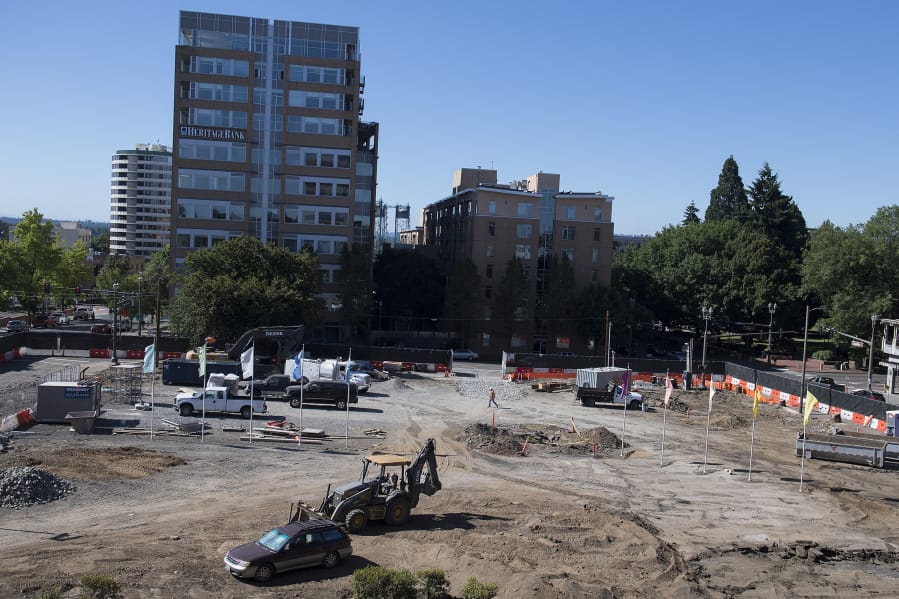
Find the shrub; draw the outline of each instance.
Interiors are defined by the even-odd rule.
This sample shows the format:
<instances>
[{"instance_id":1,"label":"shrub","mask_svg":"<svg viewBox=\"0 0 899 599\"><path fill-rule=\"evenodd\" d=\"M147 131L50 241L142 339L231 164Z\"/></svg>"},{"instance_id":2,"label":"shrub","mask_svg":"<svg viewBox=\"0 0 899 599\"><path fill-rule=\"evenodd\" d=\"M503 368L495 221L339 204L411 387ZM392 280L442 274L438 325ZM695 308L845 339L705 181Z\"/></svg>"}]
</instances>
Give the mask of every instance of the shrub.
<instances>
[{"instance_id":1,"label":"shrub","mask_svg":"<svg viewBox=\"0 0 899 599\"><path fill-rule=\"evenodd\" d=\"M417 576L419 583L419 587L420 595L425 599L445 599L449 597L449 584L446 578L444 571L437 569L428 569L417 572Z\"/></svg>"},{"instance_id":2,"label":"shrub","mask_svg":"<svg viewBox=\"0 0 899 599\"><path fill-rule=\"evenodd\" d=\"M812 358L815 359L822 360L826 362L833 361L834 358L834 354L832 350L817 350L812 354Z\"/></svg>"},{"instance_id":3,"label":"shrub","mask_svg":"<svg viewBox=\"0 0 899 599\"><path fill-rule=\"evenodd\" d=\"M493 583L486 583L478 581L475 577L470 577L462 591L463 599L490 599L496 596L497 590L497 585Z\"/></svg>"},{"instance_id":4,"label":"shrub","mask_svg":"<svg viewBox=\"0 0 899 599\"><path fill-rule=\"evenodd\" d=\"M396 571L383 568L379 566L367 566L355 571L352 577L352 590L354 599L416 599L416 577L408 570Z\"/></svg>"},{"instance_id":5,"label":"shrub","mask_svg":"<svg viewBox=\"0 0 899 599\"><path fill-rule=\"evenodd\" d=\"M60 599L62 595L62 591L60 587L56 586L48 589L43 590L41 595L41 599Z\"/></svg>"},{"instance_id":6,"label":"shrub","mask_svg":"<svg viewBox=\"0 0 899 599\"><path fill-rule=\"evenodd\" d=\"M119 597L120 588L118 584L111 575L86 575L81 578L82 592L82 597L86 599L114 599Z\"/></svg>"}]
</instances>

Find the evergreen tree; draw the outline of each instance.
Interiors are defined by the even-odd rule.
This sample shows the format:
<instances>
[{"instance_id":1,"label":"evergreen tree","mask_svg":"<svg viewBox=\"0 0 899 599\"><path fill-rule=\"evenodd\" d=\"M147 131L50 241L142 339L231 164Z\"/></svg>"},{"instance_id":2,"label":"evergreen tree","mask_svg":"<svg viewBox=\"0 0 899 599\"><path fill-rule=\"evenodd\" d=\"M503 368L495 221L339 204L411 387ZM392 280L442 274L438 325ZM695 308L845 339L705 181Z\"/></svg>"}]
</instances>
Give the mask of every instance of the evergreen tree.
<instances>
[{"instance_id":1,"label":"evergreen tree","mask_svg":"<svg viewBox=\"0 0 899 599\"><path fill-rule=\"evenodd\" d=\"M701 223L700 219L698 215L699 210L696 206L694 201L692 201L685 210L684 213L684 217L682 223L683 225L696 224Z\"/></svg>"},{"instance_id":2,"label":"evergreen tree","mask_svg":"<svg viewBox=\"0 0 899 599\"><path fill-rule=\"evenodd\" d=\"M724 162L717 187L711 190L710 197L710 202L705 215L705 221L710 222L729 220L735 220L739 222L745 222L749 215L749 204L737 163L731 154Z\"/></svg>"},{"instance_id":3,"label":"evergreen tree","mask_svg":"<svg viewBox=\"0 0 899 599\"><path fill-rule=\"evenodd\" d=\"M482 313L483 305L481 298L481 280L474 263L469 259L455 265L447 278L444 313L442 323L443 329L454 333L460 338L462 343L472 344L476 321L480 321L479 317Z\"/></svg>"},{"instance_id":4,"label":"evergreen tree","mask_svg":"<svg viewBox=\"0 0 899 599\"><path fill-rule=\"evenodd\" d=\"M490 330L509 347L511 347L511 338L515 333L526 337L533 314L526 314L528 303L528 286L522 261L517 258L513 258L507 263L505 272L499 281L493 293L490 325Z\"/></svg>"},{"instance_id":5,"label":"evergreen tree","mask_svg":"<svg viewBox=\"0 0 899 599\"><path fill-rule=\"evenodd\" d=\"M808 233L803 215L791 197L782 192L777 174L773 172L769 164L765 163L749 191L751 199L752 221L765 234L782 245L791 259L798 261L807 243Z\"/></svg>"}]
</instances>

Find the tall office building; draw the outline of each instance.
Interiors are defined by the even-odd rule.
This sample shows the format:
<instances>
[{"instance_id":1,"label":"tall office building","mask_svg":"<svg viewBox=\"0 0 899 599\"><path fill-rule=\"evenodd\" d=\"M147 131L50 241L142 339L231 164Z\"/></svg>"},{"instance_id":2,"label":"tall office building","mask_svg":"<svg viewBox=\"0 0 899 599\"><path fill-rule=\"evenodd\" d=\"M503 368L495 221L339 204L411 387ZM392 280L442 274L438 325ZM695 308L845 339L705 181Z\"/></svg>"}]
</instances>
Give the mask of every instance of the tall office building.
<instances>
[{"instance_id":1,"label":"tall office building","mask_svg":"<svg viewBox=\"0 0 899 599\"><path fill-rule=\"evenodd\" d=\"M170 244L170 231L172 164L172 154L167 146L154 144L137 144L133 150L119 150L112 156L110 253L131 256L149 256Z\"/></svg>"},{"instance_id":2,"label":"tall office building","mask_svg":"<svg viewBox=\"0 0 899 599\"><path fill-rule=\"evenodd\" d=\"M593 283L610 284L613 247L612 197L598 192L561 192L559 175L541 172L508 185L498 184L496 170L463 168L455 172L452 195L427 206L423 212L422 243L434 249L449 273L460 263L472 261L480 278L479 296L483 315L464 342L484 354L498 355L500 351L552 353L587 350L591 344L601 346L597 333L572 324L558 325L559 315L547 312L552 302L554 269L569 271L573 278L563 291L573 298L578 291ZM491 308L494 293L500 289L508 265L512 259L519 259L526 283L515 319L515 328L498 339L496 321L510 318L509 314L493 314Z\"/></svg>"},{"instance_id":3,"label":"tall office building","mask_svg":"<svg viewBox=\"0 0 899 599\"><path fill-rule=\"evenodd\" d=\"M172 255L176 267L192 249L212 247L218 241L249 235L296 252L308 247L318 255L325 299L330 303L340 303L338 277L340 256L352 243L371 253L377 162L377 123L362 122L364 78L360 74L359 28L181 11L175 63Z\"/></svg>"}]
</instances>

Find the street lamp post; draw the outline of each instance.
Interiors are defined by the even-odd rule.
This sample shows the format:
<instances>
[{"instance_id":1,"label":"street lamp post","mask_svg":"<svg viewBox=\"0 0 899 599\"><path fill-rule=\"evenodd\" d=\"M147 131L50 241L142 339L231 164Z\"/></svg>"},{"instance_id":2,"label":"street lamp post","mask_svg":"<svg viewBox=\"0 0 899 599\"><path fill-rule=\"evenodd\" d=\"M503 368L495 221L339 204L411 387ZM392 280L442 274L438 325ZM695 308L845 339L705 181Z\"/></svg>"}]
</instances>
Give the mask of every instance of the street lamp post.
<instances>
[{"instance_id":1,"label":"street lamp post","mask_svg":"<svg viewBox=\"0 0 899 599\"><path fill-rule=\"evenodd\" d=\"M867 378L867 388L869 392L872 391L872 375L873 355L875 328L878 317L877 315L871 315L871 321L872 325L871 338L869 350L869 354Z\"/></svg>"},{"instance_id":2,"label":"street lamp post","mask_svg":"<svg viewBox=\"0 0 899 599\"><path fill-rule=\"evenodd\" d=\"M116 345L116 341L118 329L118 301L117 297L119 288L119 283L113 283L113 319L112 342L112 353L111 362L114 366L119 364L117 357Z\"/></svg>"},{"instance_id":3,"label":"street lamp post","mask_svg":"<svg viewBox=\"0 0 899 599\"><path fill-rule=\"evenodd\" d=\"M824 310L823 306L812 309L806 304L806 310L804 330L802 359L801 376L800 401L800 414L804 410L804 406L806 386L806 368L807 346L808 334L809 318L810 312L817 310Z\"/></svg>"},{"instance_id":4,"label":"street lamp post","mask_svg":"<svg viewBox=\"0 0 899 599\"><path fill-rule=\"evenodd\" d=\"M773 318L777 308L776 302L773 303L769 302L768 305L768 310L770 315L767 348L767 360L770 364L771 358L772 333L773 323Z\"/></svg>"},{"instance_id":5,"label":"street lamp post","mask_svg":"<svg viewBox=\"0 0 899 599\"><path fill-rule=\"evenodd\" d=\"M138 336L142 335L143 316L142 311L142 276L139 276L138 280L139 284L139 296L138 298L139 302L138 311L139 325Z\"/></svg>"}]
</instances>

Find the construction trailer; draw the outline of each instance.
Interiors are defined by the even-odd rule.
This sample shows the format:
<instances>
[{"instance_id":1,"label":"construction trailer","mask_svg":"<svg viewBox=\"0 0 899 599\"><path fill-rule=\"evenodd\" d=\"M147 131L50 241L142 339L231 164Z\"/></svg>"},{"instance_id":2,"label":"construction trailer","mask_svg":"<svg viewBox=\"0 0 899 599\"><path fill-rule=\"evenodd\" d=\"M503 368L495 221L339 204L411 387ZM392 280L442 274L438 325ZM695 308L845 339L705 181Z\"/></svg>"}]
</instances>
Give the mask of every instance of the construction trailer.
<instances>
[{"instance_id":1,"label":"construction trailer","mask_svg":"<svg viewBox=\"0 0 899 599\"><path fill-rule=\"evenodd\" d=\"M876 434L836 429L831 434L798 433L796 444L796 456L808 458L856 464L882 468L889 464L899 467L899 438Z\"/></svg>"},{"instance_id":2,"label":"construction trailer","mask_svg":"<svg viewBox=\"0 0 899 599\"><path fill-rule=\"evenodd\" d=\"M98 414L101 401L101 383L93 381L89 383L55 381L42 383L38 387L37 401L34 416L36 421L43 423L70 423L68 415L74 413L93 413L95 418Z\"/></svg>"}]
</instances>

